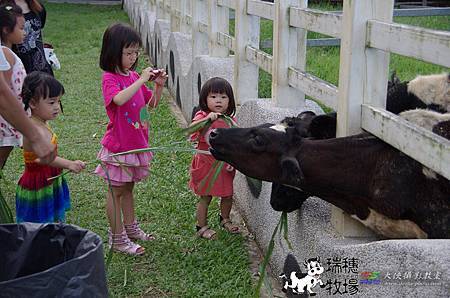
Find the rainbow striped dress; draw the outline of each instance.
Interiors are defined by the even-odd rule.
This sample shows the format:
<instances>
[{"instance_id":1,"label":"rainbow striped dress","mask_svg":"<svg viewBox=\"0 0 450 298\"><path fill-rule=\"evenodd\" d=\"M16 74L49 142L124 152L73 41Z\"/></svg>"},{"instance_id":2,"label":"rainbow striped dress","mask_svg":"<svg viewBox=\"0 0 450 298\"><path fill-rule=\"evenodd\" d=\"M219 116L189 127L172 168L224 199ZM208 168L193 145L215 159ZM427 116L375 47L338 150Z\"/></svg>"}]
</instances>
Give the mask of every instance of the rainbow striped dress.
<instances>
[{"instance_id":1,"label":"rainbow striped dress","mask_svg":"<svg viewBox=\"0 0 450 298\"><path fill-rule=\"evenodd\" d=\"M65 178L61 177L48 181L47 179L61 174L62 169L36 163L34 161L37 157L34 152L24 150L23 153L25 164L25 171L19 180L16 190L16 218L17 222L36 222L40 223L53 222L61 222L65 220L65 212L70 209L70 199L69 190ZM57 145L57 136L49 129L52 133L52 143Z\"/></svg>"}]
</instances>

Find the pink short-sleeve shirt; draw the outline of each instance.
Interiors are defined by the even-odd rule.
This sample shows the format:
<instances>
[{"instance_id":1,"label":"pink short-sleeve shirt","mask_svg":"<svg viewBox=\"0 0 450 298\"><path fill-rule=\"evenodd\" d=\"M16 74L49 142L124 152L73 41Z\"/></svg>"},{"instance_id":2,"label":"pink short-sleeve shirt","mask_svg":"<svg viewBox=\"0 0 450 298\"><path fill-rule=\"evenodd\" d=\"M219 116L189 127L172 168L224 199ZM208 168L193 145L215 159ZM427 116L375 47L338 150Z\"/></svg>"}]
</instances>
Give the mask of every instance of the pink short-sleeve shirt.
<instances>
[{"instance_id":1,"label":"pink short-sleeve shirt","mask_svg":"<svg viewBox=\"0 0 450 298\"><path fill-rule=\"evenodd\" d=\"M105 107L109 120L106 131L101 143L105 147L110 151L115 153L120 152L148 147L148 124L140 122L140 111L150 100L152 96L152 91L144 85L124 104L120 106L116 105L113 101L114 96L131 85L139 79L139 75L134 71L130 71L128 76L109 72L104 72L102 78L102 89Z\"/></svg>"}]
</instances>

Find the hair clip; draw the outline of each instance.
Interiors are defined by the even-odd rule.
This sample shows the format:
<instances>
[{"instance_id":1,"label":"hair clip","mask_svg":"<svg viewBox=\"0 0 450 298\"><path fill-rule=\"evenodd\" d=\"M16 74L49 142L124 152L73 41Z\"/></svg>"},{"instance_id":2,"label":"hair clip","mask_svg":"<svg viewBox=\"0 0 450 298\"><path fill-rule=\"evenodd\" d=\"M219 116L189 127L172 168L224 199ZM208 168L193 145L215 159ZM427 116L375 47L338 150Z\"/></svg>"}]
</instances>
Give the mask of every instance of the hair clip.
<instances>
[{"instance_id":1,"label":"hair clip","mask_svg":"<svg viewBox=\"0 0 450 298\"><path fill-rule=\"evenodd\" d=\"M11 6L5 6L5 10L9 11L14 7Z\"/></svg>"}]
</instances>

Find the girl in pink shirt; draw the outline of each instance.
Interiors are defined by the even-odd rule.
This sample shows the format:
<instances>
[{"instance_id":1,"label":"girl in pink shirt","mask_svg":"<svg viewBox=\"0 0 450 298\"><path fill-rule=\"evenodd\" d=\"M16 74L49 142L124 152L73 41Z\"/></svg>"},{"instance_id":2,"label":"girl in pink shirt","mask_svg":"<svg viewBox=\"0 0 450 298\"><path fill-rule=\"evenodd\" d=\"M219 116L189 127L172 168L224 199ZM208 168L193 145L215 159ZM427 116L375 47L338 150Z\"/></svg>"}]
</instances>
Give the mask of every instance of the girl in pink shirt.
<instances>
[{"instance_id":1,"label":"girl in pink shirt","mask_svg":"<svg viewBox=\"0 0 450 298\"><path fill-rule=\"evenodd\" d=\"M106 210L110 225L109 236L109 244L114 250L133 255L140 255L144 253L144 248L138 244L134 243L133 240L154 240L153 236L142 231L135 217L133 192L134 184L148 176L150 162L152 158L152 152L128 154L112 157L111 154L137 149L148 148L148 124L145 119L141 119L141 111L151 107L157 107L167 76L163 69L154 70L150 67L144 69L140 76L134 71L137 64L141 42L140 36L131 26L121 23L116 23L108 27L104 34L100 58L100 66L104 71L102 78L102 90L106 112L109 119L105 134L101 142L102 146L98 156L102 163L94 172L104 178L110 185L107 195ZM155 87L154 93L144 84L154 79Z\"/></svg>"}]
</instances>

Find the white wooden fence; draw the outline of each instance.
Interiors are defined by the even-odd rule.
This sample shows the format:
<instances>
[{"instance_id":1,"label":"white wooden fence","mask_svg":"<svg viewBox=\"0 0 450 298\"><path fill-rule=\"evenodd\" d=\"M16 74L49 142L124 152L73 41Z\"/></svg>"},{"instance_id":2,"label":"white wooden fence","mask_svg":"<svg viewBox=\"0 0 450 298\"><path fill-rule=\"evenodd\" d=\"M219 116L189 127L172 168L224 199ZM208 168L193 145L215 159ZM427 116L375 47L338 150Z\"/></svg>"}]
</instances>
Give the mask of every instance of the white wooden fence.
<instances>
[{"instance_id":1,"label":"white wooden fence","mask_svg":"<svg viewBox=\"0 0 450 298\"><path fill-rule=\"evenodd\" d=\"M241 104L248 100L258 97L258 68L272 74L272 98L279 107L303 106L305 94L322 102L338 112L338 137L358 133L363 129L373 134L444 176L450 180L450 141L409 123L384 109L388 77L389 56L391 52L444 66L450 68L450 32L433 30L393 23L393 0L344 0L342 15L307 8L307 0L276 0L272 3L255 0L149 0L149 9L156 12L158 18L170 19L172 31L191 33L193 41L193 57L204 54L216 57L225 57L234 54L234 85L235 95ZM306 57L306 34L308 30L341 39L339 86L335 86L305 71ZM273 56L259 49L260 18L273 20ZM229 8L235 11L235 33L232 37L228 32L229 24Z\"/></svg>"}]
</instances>

